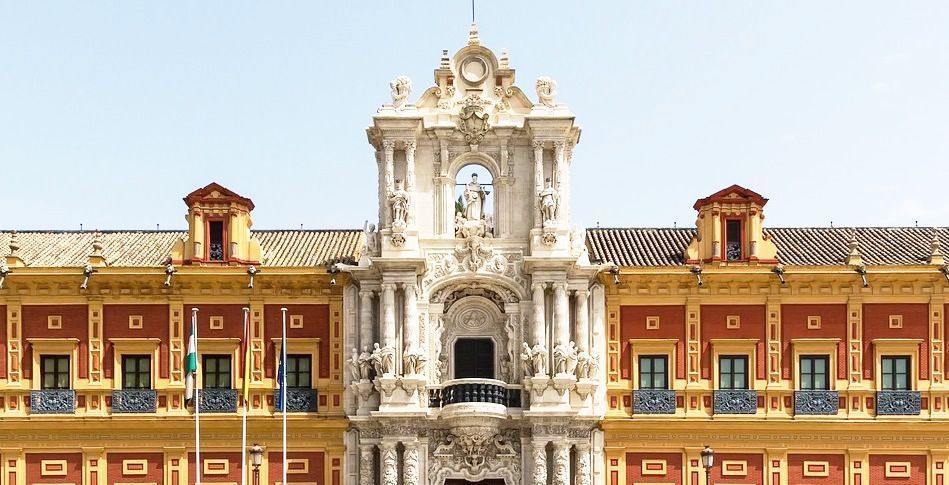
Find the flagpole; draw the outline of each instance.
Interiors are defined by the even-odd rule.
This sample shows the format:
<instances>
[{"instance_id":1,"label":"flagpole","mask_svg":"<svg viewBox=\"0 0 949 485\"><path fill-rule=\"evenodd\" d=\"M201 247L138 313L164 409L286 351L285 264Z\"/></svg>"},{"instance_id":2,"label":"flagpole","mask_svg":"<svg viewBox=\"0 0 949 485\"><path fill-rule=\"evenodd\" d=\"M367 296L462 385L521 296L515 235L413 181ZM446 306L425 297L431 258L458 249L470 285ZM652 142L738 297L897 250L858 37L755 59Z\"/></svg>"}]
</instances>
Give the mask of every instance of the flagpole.
<instances>
[{"instance_id":1,"label":"flagpole","mask_svg":"<svg viewBox=\"0 0 949 485\"><path fill-rule=\"evenodd\" d=\"M201 485L201 472L202 470L200 454L200 390L195 389L194 395L195 403L195 445L196 449L195 454L195 470L196 474L195 481L195 485ZM197 318L198 308L192 308L192 333L195 344L195 355L197 355ZM196 375L191 378L195 381L198 379Z\"/></svg>"},{"instance_id":2,"label":"flagpole","mask_svg":"<svg viewBox=\"0 0 949 485\"><path fill-rule=\"evenodd\" d=\"M247 477L246 469L247 457L247 413L248 409L247 396L249 373L247 372L248 368L247 355L249 348L249 338L250 336L248 324L249 308L243 307L243 321L244 329L242 345L244 346L244 350L242 358L244 360L243 365L242 398L243 402L242 415L241 468L241 485L246 485Z\"/></svg>"},{"instance_id":3,"label":"flagpole","mask_svg":"<svg viewBox=\"0 0 949 485\"><path fill-rule=\"evenodd\" d=\"M282 316L282 361L284 368L282 377L281 388L282 422L282 448L283 452L282 461L282 484L287 484L287 395L287 349L286 332L287 308L281 308Z\"/></svg>"}]
</instances>

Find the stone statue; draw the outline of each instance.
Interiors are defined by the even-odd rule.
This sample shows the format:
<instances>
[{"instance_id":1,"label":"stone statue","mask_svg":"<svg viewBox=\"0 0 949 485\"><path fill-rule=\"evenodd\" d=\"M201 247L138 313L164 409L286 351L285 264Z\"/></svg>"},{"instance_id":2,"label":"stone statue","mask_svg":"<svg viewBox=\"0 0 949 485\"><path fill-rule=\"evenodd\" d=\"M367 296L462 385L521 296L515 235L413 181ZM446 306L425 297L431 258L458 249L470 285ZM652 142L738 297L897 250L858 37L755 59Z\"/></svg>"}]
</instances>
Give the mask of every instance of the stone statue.
<instances>
[{"instance_id":1,"label":"stone statue","mask_svg":"<svg viewBox=\"0 0 949 485\"><path fill-rule=\"evenodd\" d=\"M380 347L378 343L375 343L372 355L373 362L377 376L390 375L394 374L394 349L390 346Z\"/></svg>"},{"instance_id":2,"label":"stone statue","mask_svg":"<svg viewBox=\"0 0 949 485\"><path fill-rule=\"evenodd\" d=\"M359 356L360 375L360 379L370 379L370 372L373 366L373 356L368 350L368 346L363 346L362 352Z\"/></svg>"},{"instance_id":3,"label":"stone statue","mask_svg":"<svg viewBox=\"0 0 949 485\"><path fill-rule=\"evenodd\" d=\"M405 375L411 375L422 374L424 371L424 365L427 360L423 352L408 346L405 349L403 357L403 371Z\"/></svg>"},{"instance_id":4,"label":"stone statue","mask_svg":"<svg viewBox=\"0 0 949 485\"><path fill-rule=\"evenodd\" d=\"M591 377L589 371L590 361L591 357L589 353L585 351L579 351L577 354L577 360L576 371L575 373L578 379L586 379Z\"/></svg>"},{"instance_id":5,"label":"stone statue","mask_svg":"<svg viewBox=\"0 0 949 485\"><path fill-rule=\"evenodd\" d=\"M359 352L357 348L352 348L351 358L349 360L349 364L351 372L351 377L352 381L357 381L362 378L361 371L359 356Z\"/></svg>"},{"instance_id":6,"label":"stone statue","mask_svg":"<svg viewBox=\"0 0 949 485\"><path fill-rule=\"evenodd\" d=\"M547 375L547 361L548 353L546 348L542 344L538 343L532 348L532 356L533 368L535 375Z\"/></svg>"},{"instance_id":7,"label":"stone statue","mask_svg":"<svg viewBox=\"0 0 949 485\"><path fill-rule=\"evenodd\" d=\"M568 345L567 353L566 366L566 373L571 374L575 374L578 361L578 350L576 345L574 341L570 341Z\"/></svg>"},{"instance_id":8,"label":"stone statue","mask_svg":"<svg viewBox=\"0 0 949 485\"><path fill-rule=\"evenodd\" d=\"M576 367L576 352L575 343L571 341L569 344L559 344L554 347L553 355L554 359L554 370L555 374L570 374L574 372Z\"/></svg>"},{"instance_id":9,"label":"stone statue","mask_svg":"<svg viewBox=\"0 0 949 485\"><path fill-rule=\"evenodd\" d=\"M487 195L479 183L477 174L472 174L471 182L468 183L463 193L463 200L465 203L465 218L469 221L478 221L484 218L484 205Z\"/></svg>"},{"instance_id":10,"label":"stone statue","mask_svg":"<svg viewBox=\"0 0 949 485\"><path fill-rule=\"evenodd\" d=\"M364 234L366 242L366 252L370 255L378 255L379 235L374 224L367 223L364 228Z\"/></svg>"},{"instance_id":11,"label":"stone statue","mask_svg":"<svg viewBox=\"0 0 949 485\"><path fill-rule=\"evenodd\" d=\"M588 378L595 379L598 373L599 365L599 356L595 353L591 352L588 362L587 371Z\"/></svg>"},{"instance_id":12,"label":"stone statue","mask_svg":"<svg viewBox=\"0 0 949 485\"><path fill-rule=\"evenodd\" d=\"M456 238L467 238L470 236L470 232L465 224L465 219L461 212L457 212L455 218L455 234Z\"/></svg>"},{"instance_id":13,"label":"stone statue","mask_svg":"<svg viewBox=\"0 0 949 485\"><path fill-rule=\"evenodd\" d=\"M545 76L539 77L536 82L536 92L541 104L547 107L555 107L556 105L555 99L556 93L556 82L550 78Z\"/></svg>"},{"instance_id":14,"label":"stone statue","mask_svg":"<svg viewBox=\"0 0 949 485\"><path fill-rule=\"evenodd\" d=\"M559 202L556 190L553 188L551 178L546 178L545 187L539 194L540 202L540 206L543 222L545 225L555 223L557 219L557 214Z\"/></svg>"},{"instance_id":15,"label":"stone statue","mask_svg":"<svg viewBox=\"0 0 949 485\"><path fill-rule=\"evenodd\" d=\"M520 356L522 363L525 377L534 375L533 355L529 343L525 342L521 344L523 350Z\"/></svg>"},{"instance_id":16,"label":"stone statue","mask_svg":"<svg viewBox=\"0 0 949 485\"><path fill-rule=\"evenodd\" d=\"M405 226L408 216L409 194L404 188L401 180L395 181L395 190L390 192L388 198L391 208L392 222L393 226Z\"/></svg>"},{"instance_id":17,"label":"stone statue","mask_svg":"<svg viewBox=\"0 0 949 485\"><path fill-rule=\"evenodd\" d=\"M399 109L403 108L406 103L407 99L411 92L412 85L410 79L406 76L403 75L398 77L390 82L390 86L392 99L392 104L394 108Z\"/></svg>"}]
</instances>

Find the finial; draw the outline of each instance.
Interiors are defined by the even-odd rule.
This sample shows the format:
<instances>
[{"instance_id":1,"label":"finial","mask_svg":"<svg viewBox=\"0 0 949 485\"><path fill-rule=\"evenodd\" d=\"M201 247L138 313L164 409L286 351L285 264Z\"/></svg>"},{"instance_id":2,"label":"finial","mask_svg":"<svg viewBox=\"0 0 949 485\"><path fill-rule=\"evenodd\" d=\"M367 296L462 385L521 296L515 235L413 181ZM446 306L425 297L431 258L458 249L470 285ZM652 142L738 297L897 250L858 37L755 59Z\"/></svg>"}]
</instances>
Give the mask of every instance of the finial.
<instances>
[{"instance_id":1,"label":"finial","mask_svg":"<svg viewBox=\"0 0 949 485\"><path fill-rule=\"evenodd\" d=\"M447 49L443 49L440 61L440 65L439 68L442 69L450 69L450 60L448 55L448 51Z\"/></svg>"},{"instance_id":2,"label":"finial","mask_svg":"<svg viewBox=\"0 0 949 485\"><path fill-rule=\"evenodd\" d=\"M501 50L501 55L499 61L499 69L509 69L509 57L508 50L505 48Z\"/></svg>"},{"instance_id":3,"label":"finial","mask_svg":"<svg viewBox=\"0 0 949 485\"><path fill-rule=\"evenodd\" d=\"M856 238L856 230L850 232L850 235L848 245L848 249L847 264L851 266L863 266L862 256L859 250L859 244Z\"/></svg>"},{"instance_id":4,"label":"finial","mask_svg":"<svg viewBox=\"0 0 949 485\"><path fill-rule=\"evenodd\" d=\"M469 30L469 36L468 45L480 45L479 35L476 23L472 22L471 26Z\"/></svg>"},{"instance_id":5,"label":"finial","mask_svg":"<svg viewBox=\"0 0 949 485\"><path fill-rule=\"evenodd\" d=\"M9 246L10 251L9 255L14 257L19 255L17 253L20 248L20 246L18 242L18 238L17 231L13 230L10 237Z\"/></svg>"},{"instance_id":6,"label":"finial","mask_svg":"<svg viewBox=\"0 0 949 485\"><path fill-rule=\"evenodd\" d=\"M938 237L938 232L936 228L933 228L932 232L931 249L931 253L928 259L929 264L939 265L941 266L945 264L945 259L943 253L941 249L941 243Z\"/></svg>"},{"instance_id":7,"label":"finial","mask_svg":"<svg viewBox=\"0 0 949 485\"><path fill-rule=\"evenodd\" d=\"M95 256L101 256L102 254L103 245L101 239L101 235L100 230L96 229L93 236L93 243L92 241L93 253L91 253Z\"/></svg>"}]
</instances>

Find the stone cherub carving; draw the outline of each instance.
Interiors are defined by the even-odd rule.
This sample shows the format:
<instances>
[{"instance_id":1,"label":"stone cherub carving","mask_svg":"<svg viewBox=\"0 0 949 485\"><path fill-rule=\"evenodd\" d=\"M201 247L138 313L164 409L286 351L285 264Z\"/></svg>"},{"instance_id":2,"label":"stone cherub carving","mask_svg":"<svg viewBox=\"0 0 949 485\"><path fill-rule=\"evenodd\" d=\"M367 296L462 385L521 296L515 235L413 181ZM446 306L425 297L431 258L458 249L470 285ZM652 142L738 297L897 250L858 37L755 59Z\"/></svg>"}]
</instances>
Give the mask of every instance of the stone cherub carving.
<instances>
[{"instance_id":1,"label":"stone cherub carving","mask_svg":"<svg viewBox=\"0 0 949 485\"><path fill-rule=\"evenodd\" d=\"M556 82L552 79L543 75L542 77L538 78L536 82L536 92L541 104L547 107L551 108L556 106L555 98L556 94Z\"/></svg>"},{"instance_id":2,"label":"stone cherub carving","mask_svg":"<svg viewBox=\"0 0 949 485\"><path fill-rule=\"evenodd\" d=\"M559 203L557 192L553 187L551 179L547 178L545 182L545 187L538 195L540 199L540 207L542 216L543 224L546 225L554 224L557 219L557 214Z\"/></svg>"},{"instance_id":3,"label":"stone cherub carving","mask_svg":"<svg viewBox=\"0 0 949 485\"><path fill-rule=\"evenodd\" d=\"M399 109L403 108L411 92L412 86L410 79L406 76L403 75L398 77L390 82L392 101L393 108Z\"/></svg>"},{"instance_id":4,"label":"stone cherub carving","mask_svg":"<svg viewBox=\"0 0 949 485\"><path fill-rule=\"evenodd\" d=\"M399 226L404 227L407 221L408 217L409 194L405 189L401 180L395 181L395 189L389 193L388 199L391 207L392 225L395 227Z\"/></svg>"}]
</instances>

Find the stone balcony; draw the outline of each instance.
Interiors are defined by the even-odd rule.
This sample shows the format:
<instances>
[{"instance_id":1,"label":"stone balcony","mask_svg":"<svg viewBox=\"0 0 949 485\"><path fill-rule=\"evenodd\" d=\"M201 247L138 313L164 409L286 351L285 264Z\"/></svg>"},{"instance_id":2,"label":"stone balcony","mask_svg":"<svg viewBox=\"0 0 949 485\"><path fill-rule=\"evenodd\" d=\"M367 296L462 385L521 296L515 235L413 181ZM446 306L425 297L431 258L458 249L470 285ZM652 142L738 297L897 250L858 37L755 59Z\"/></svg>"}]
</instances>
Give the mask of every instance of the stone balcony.
<instances>
[{"instance_id":1,"label":"stone balcony","mask_svg":"<svg viewBox=\"0 0 949 485\"><path fill-rule=\"evenodd\" d=\"M655 389L637 390L633 391L633 414L675 414L677 406L676 401L675 391L671 390Z\"/></svg>"},{"instance_id":2,"label":"stone balcony","mask_svg":"<svg viewBox=\"0 0 949 485\"><path fill-rule=\"evenodd\" d=\"M67 389L56 389L52 390L34 390L30 392L30 414L71 414L75 413L76 405L76 394L75 390Z\"/></svg>"},{"instance_id":3,"label":"stone balcony","mask_svg":"<svg viewBox=\"0 0 949 485\"><path fill-rule=\"evenodd\" d=\"M737 389L731 389L727 390L717 390L713 391L713 414L755 414L757 411L757 391L753 390Z\"/></svg>"},{"instance_id":4,"label":"stone balcony","mask_svg":"<svg viewBox=\"0 0 949 485\"><path fill-rule=\"evenodd\" d=\"M157 413L157 391L149 389L124 389L122 390L112 390L111 405L113 413Z\"/></svg>"},{"instance_id":5,"label":"stone balcony","mask_svg":"<svg viewBox=\"0 0 949 485\"><path fill-rule=\"evenodd\" d=\"M798 390L794 392L794 411L795 415L834 415L838 414L839 406L839 392L830 390Z\"/></svg>"},{"instance_id":6,"label":"stone balcony","mask_svg":"<svg viewBox=\"0 0 949 485\"><path fill-rule=\"evenodd\" d=\"M899 415L919 415L921 412L921 396L919 391L878 391L876 394L876 413L878 416Z\"/></svg>"},{"instance_id":7,"label":"stone balcony","mask_svg":"<svg viewBox=\"0 0 949 485\"><path fill-rule=\"evenodd\" d=\"M480 403L502 405L500 406L519 408L521 404L521 390L519 386L511 386L501 381L490 379L459 379L448 381L440 388L432 389L430 396L430 407L443 407L455 404Z\"/></svg>"},{"instance_id":8,"label":"stone balcony","mask_svg":"<svg viewBox=\"0 0 949 485\"><path fill-rule=\"evenodd\" d=\"M198 396L200 400L200 413L222 413L237 412L238 390L234 389L202 389L198 391Z\"/></svg>"},{"instance_id":9,"label":"stone balcony","mask_svg":"<svg viewBox=\"0 0 949 485\"><path fill-rule=\"evenodd\" d=\"M317 412L317 390L306 388L288 388L286 397L287 401L287 413L302 412ZM277 388L274 392L274 404L279 403L281 398L281 390ZM283 412L279 407L275 406L275 413Z\"/></svg>"}]
</instances>

